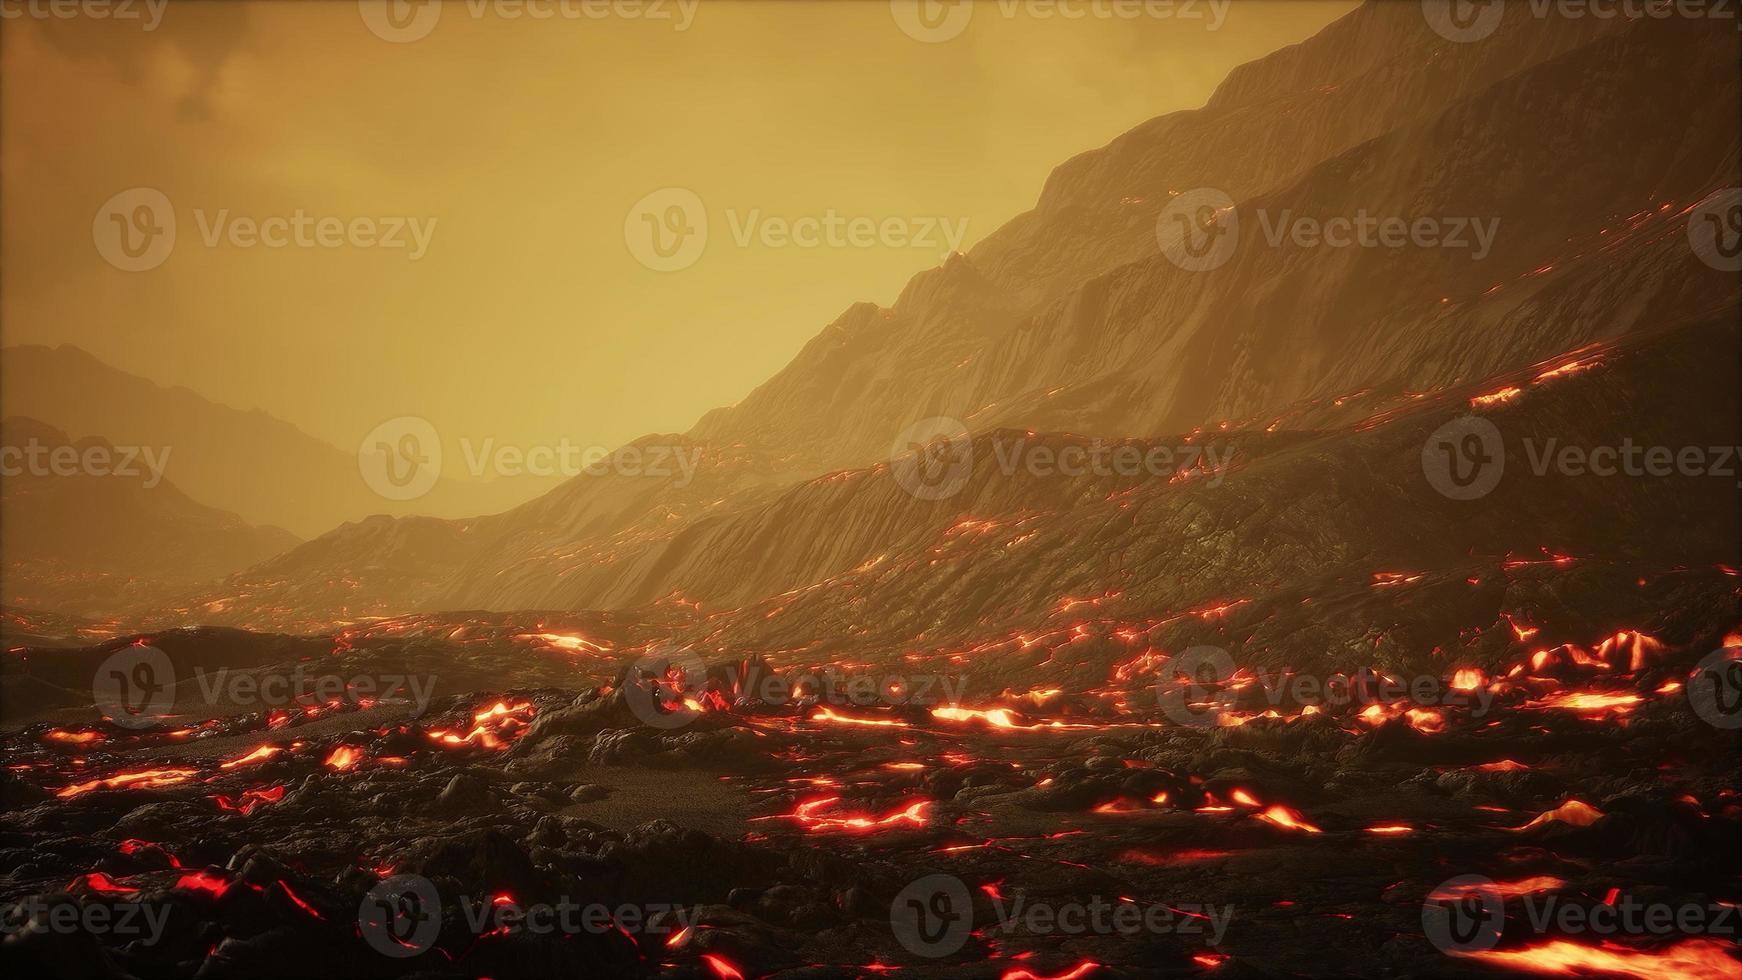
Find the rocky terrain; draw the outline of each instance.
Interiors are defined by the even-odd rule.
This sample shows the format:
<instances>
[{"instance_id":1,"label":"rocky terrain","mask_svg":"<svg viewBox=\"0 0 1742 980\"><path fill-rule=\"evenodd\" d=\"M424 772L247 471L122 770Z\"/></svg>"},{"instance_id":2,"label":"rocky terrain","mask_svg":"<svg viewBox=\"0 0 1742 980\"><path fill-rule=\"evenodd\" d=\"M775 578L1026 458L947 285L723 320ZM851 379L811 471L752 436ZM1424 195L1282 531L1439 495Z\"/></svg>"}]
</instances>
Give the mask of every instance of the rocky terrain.
<instances>
[{"instance_id":1,"label":"rocky terrain","mask_svg":"<svg viewBox=\"0 0 1742 980\"><path fill-rule=\"evenodd\" d=\"M589 473L507 512L460 519L374 515L296 544L183 500L173 535L79 524L88 507L6 496L7 552L52 562L58 535L139 541L153 553L91 551L109 577L56 580L26 562L0 628L2 960L16 974L133 977L658 977L672 980L913 976L1047 980L1193 976L1737 978L1742 612L1738 278L1698 242L1735 212L1741 165L1736 32L1691 18L1505 18L1492 38L1459 44L1430 31L1417 4L1373 2L1306 41L1236 70L1203 108L1158 118L1059 167L1028 214L910 283L893 306L853 305L752 396L637 450L697 452L693 481ZM1268 232L1278 222L1364 214L1432 219L1469 235L1461 246L1331 248ZM12 550L25 506L33 515L32 552ZM147 530L160 517L99 501ZM1229 205L1178 210L1211 189Z\"/></svg>"}]
</instances>

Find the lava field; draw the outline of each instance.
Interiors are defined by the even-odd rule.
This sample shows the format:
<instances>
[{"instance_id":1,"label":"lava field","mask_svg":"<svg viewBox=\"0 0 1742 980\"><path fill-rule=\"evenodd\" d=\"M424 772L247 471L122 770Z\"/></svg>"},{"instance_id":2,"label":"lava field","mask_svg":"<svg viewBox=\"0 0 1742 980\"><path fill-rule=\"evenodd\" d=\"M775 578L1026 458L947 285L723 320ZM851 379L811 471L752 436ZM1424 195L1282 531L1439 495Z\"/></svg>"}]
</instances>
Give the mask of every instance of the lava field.
<instances>
[{"instance_id":1,"label":"lava field","mask_svg":"<svg viewBox=\"0 0 1742 980\"><path fill-rule=\"evenodd\" d=\"M1159 671L1152 639L1179 625L1086 618L1011 655L1029 662L1067 644L1094 651L1108 680L1092 689L1030 688L962 699L920 654L892 664L776 665L757 657L713 664L644 636L648 625L555 613L550 616L408 617L317 638L187 628L73 649L16 649L7 700L75 718L53 700L75 677L153 669L185 680L167 691L126 690L133 702L103 723L42 720L6 737L5 899L24 916L108 916L105 931L18 930L3 947L13 975L167 976L402 976L845 977L915 975L1004 978L1327 975L1732 977L1741 801L1733 729L1740 634L1685 633L1674 643L1637 629L1574 640L1568 627L1509 614L1482 628L1505 653L1487 667L1449 662L1439 675L1411 678L1371 666L1308 688L1283 671L1233 667L1219 647L1190 647ZM269 676L287 678L268 709L204 718L186 703ZM1675 909L1680 926L1600 935L1575 925L1632 909ZM1492 569L1523 593L1563 588L1564 558ZM1735 592L1735 569L1681 572L1683 594L1709 601ZM1240 607L1186 612L1180 622L1223 636ZM1364 590L1380 603L1429 581L1386 578Z\"/></svg>"},{"instance_id":2,"label":"lava field","mask_svg":"<svg viewBox=\"0 0 1742 980\"><path fill-rule=\"evenodd\" d=\"M587 23L574 50L470 3L177 4L155 49L30 13L90 3L7 4L5 52L31 82L7 80L7 221L53 220L6 238L9 327L0 444L0 969L5 976L139 980L625 980L1455 978L1742 980L1742 127L1741 38L1718 4L1365 0L1295 22L1302 4L1235 6L1243 46L1170 34L1198 3L1093 4L1162 11L1091 60L1011 3L892 3L875 18L903 62L827 44L755 52L734 37L799 38L886 4L815 4L770 29L771 4L711 2L671 59L597 67L639 47L641 2L599 0L639 23ZM1004 223L912 263L905 287L782 335L834 258L727 238L727 187L764 218L828 181L827 218L878 192L932 202L949 177ZM304 203L441 216L424 279L366 253L193 241L200 202ZM1040 146L1068 114L1014 94L1057 68L1097 113L1157 101L1045 172L982 174L1012 119ZM633 423L641 433L695 407L690 430L634 437L576 473L459 472L473 438L526 458ZM97 214L74 149L140 185L107 203L177 196L183 241L149 203ZM175 383L195 360L259 385L260 408L235 408ZM109 458L157 447L153 472L30 469L18 460ZM993 72L1000 37L1046 38L1047 58ZM151 363L113 366L55 334L138 351ZM50 91L113 72L97 111ZM924 106L877 89L885 70L927 92ZM275 129L316 120L320 144L285 146ZM929 100L996 107L940 124ZM1377 241L1329 241L1372 218ZM301 404L308 432L264 409Z\"/></svg>"}]
</instances>

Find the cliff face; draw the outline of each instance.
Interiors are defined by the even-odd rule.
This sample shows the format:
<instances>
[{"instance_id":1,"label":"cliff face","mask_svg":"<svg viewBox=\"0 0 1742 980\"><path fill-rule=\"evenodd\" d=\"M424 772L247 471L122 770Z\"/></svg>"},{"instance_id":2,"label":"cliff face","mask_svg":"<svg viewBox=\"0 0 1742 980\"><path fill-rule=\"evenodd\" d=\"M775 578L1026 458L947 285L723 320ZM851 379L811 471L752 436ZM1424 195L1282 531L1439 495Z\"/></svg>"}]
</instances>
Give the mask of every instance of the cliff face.
<instances>
[{"instance_id":1,"label":"cliff face","mask_svg":"<svg viewBox=\"0 0 1742 980\"><path fill-rule=\"evenodd\" d=\"M427 523L393 536L346 527L198 599L234 618L358 614L341 593L367 594L366 610L627 608L676 597L715 606L815 602L845 576L903 568L914 585L856 594L851 611L808 617L814 628L865 632L865 620L905 622L929 609L1018 618L1066 590L1105 593L1131 574L1122 556L1158 544L1121 537L1071 539L1070 581L1048 579L1015 608L990 607L961 594L1047 573L1045 568L985 566L933 583L925 550L963 520L1019 527L1025 515L1093 502L1134 488L980 478L948 501L922 501L895 489L881 460L914 420L951 415L976 433L1035 431L1042 440L1124 437L1172 446L1225 430L1265 456L1307 443L1353 467L1393 466L1420 449L1420 432L1370 458L1372 434L1446 393L1480 386L1595 343L1621 343L1736 306L1737 279L1702 262L1688 246L1689 211L1715 190L1739 184L1734 36L1694 20L1552 21L1512 17L1487 41L1453 45L1426 29L1414 4L1368 4L1313 39L1236 71L1202 110L1159 118L1057 170L1036 207L973 250L913 279L890 309L856 304L741 405L709 414L682 442L704 453L694 484L614 476L578 478L527 506L458 526ZM1173 535L1178 520L1215 538L1259 533L1292 504L1286 480L1249 499L1167 494L1169 515L1135 533ZM1219 265L1193 272L1163 252L1156 229L1170 227L1176 197L1204 186L1224 191L1234 208L1218 225L1231 244ZM1296 237L1301 221L1428 219L1431 243L1326 248ZM1366 515L1349 485L1318 505L1347 523L1285 532L1325 538L1309 552L1334 563L1350 562ZM1480 542L1447 523L1447 550L1467 554ZM1369 534L1410 536L1406 507ZM372 555L360 584L334 591L355 574L360 548Z\"/></svg>"},{"instance_id":2,"label":"cliff face","mask_svg":"<svg viewBox=\"0 0 1742 980\"><path fill-rule=\"evenodd\" d=\"M1433 33L1414 4L1371 3L1302 43L1234 71L1203 109L1165 115L1063 165L1050 177L1035 209L997 230L960 261L918 277L890 311L854 307L742 405L710 415L694 432L702 438L802 449L835 466L879 458L895 433L915 418L942 413L964 418L991 405L1005 408L996 418L1015 420L1035 392L1106 377L1126 368L1153 371L1156 339L1125 309L1103 309L1110 288L1096 278L1131 265L1151 266L1158 257L1157 222L1174 194L1212 186L1238 202L1346 181L1350 174L1314 170L1388 133L1395 139L1489 89L1508 85L1517 98L1520 77L1611 32L1613 22L1513 19L1481 44L1454 44ZM1205 289L1170 266L1151 270L1190 307ZM1511 147L1525 120L1464 134L1501 149ZM1263 262L1216 278L1244 290L1277 270ZM1577 114L1553 122L1569 139L1543 152L1591 152L1573 126ZM1349 187L1351 198L1378 212L1385 190L1364 179ZM1104 412L1081 422L1086 430L1128 425L1128 417ZM1181 315L1158 303L1155 284L1138 300L1157 318ZM1636 42L1643 48L1693 42L1657 37ZM1201 414L1185 426L1215 418L1212 405L1187 406ZM1202 319L1225 318L1221 311L1204 309ZM1455 147L1435 146L1422 152L1459 152Z\"/></svg>"},{"instance_id":3,"label":"cliff face","mask_svg":"<svg viewBox=\"0 0 1742 980\"><path fill-rule=\"evenodd\" d=\"M1161 117L1056 171L1036 208L944 268L918 278L890 311L854 308L740 406L705 420L697 436L801 449L837 466L881 458L894 434L926 414L949 414L975 425L1022 425L1096 432L1154 433L1284 410L1295 401L1375 385L1430 385L1548 354L1576 337L1614 336L1690 287L1671 270L1637 270L1613 280L1609 262L1623 235L1679 235L1679 211L1732 180L1737 154L1733 39L1702 24L1644 21L1606 29L1525 18L1480 44L1452 44L1427 31L1414 4L1376 2L1309 41L1237 72L1205 109ZM1187 273L1159 253L1156 221L1174 195L1208 185L1237 203L1239 242L1227 266ZM1471 242L1467 249L1309 249L1265 239L1284 220L1362 215L1448 219L1447 235ZM1473 228L1455 234L1456 218L1495 226L1492 248L1477 252ZM1602 303L1586 304L1592 278L1611 290ZM1626 222L1641 210L1656 217L1642 229Z\"/></svg>"}]
</instances>

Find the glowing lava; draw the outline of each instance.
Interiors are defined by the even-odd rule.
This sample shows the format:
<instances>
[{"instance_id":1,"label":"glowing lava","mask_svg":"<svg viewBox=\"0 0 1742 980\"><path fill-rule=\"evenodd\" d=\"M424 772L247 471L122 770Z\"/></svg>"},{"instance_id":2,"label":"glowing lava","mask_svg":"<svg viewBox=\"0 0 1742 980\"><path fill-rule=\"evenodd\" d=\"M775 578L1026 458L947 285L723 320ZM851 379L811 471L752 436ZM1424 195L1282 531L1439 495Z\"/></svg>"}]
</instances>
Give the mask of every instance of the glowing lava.
<instances>
[{"instance_id":1,"label":"glowing lava","mask_svg":"<svg viewBox=\"0 0 1742 980\"><path fill-rule=\"evenodd\" d=\"M902 827L924 827L928 824L930 801L915 801L898 810L881 817L858 815L833 815L821 813L841 801L839 797L824 797L800 803L792 814L785 815L785 818L795 820L809 832L818 833L834 832L861 833L886 830Z\"/></svg>"},{"instance_id":2,"label":"glowing lava","mask_svg":"<svg viewBox=\"0 0 1742 980\"><path fill-rule=\"evenodd\" d=\"M1458 954L1513 969L1543 974L1566 975L1608 974L1650 980L1673 978L1680 980L1734 980L1742 971L1742 966L1729 952L1730 944L1716 939L1696 937L1656 951L1635 950L1615 944L1585 945L1564 939L1556 939L1515 950L1492 950Z\"/></svg>"}]
</instances>

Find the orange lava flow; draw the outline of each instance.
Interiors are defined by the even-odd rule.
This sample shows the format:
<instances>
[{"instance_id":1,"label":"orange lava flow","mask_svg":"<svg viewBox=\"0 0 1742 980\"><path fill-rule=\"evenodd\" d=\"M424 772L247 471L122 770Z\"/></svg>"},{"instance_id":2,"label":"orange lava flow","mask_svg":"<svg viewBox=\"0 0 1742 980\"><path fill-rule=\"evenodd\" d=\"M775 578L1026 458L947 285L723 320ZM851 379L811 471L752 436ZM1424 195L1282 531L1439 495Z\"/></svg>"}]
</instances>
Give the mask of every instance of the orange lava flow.
<instances>
[{"instance_id":1,"label":"orange lava flow","mask_svg":"<svg viewBox=\"0 0 1742 980\"><path fill-rule=\"evenodd\" d=\"M1443 885L1429 894L1429 900L1451 901L1486 891L1504 897L1516 897L1543 891L1551 891L1564 887L1566 882L1559 878L1551 876L1536 876L1513 881L1496 881L1483 884L1473 883L1449 887Z\"/></svg>"},{"instance_id":2,"label":"orange lava flow","mask_svg":"<svg viewBox=\"0 0 1742 980\"><path fill-rule=\"evenodd\" d=\"M87 745L103 741L104 737L101 733L93 731L72 731L57 729L45 732L41 737L43 741L57 743L75 745Z\"/></svg>"},{"instance_id":3,"label":"orange lava flow","mask_svg":"<svg viewBox=\"0 0 1742 980\"><path fill-rule=\"evenodd\" d=\"M1589 946L1561 938L1516 950L1491 950L1456 954L1515 969L1542 974L1581 975L1594 972L1653 980L1672 978L1676 980L1734 980L1742 971L1742 965L1728 953L1729 944L1716 939L1696 937L1656 951L1635 950L1612 944Z\"/></svg>"},{"instance_id":4,"label":"orange lava flow","mask_svg":"<svg viewBox=\"0 0 1742 980\"><path fill-rule=\"evenodd\" d=\"M580 635L549 632L519 634L516 638L531 641L539 641L548 647L572 653L589 654L603 654L611 650L611 643L592 640Z\"/></svg>"},{"instance_id":5,"label":"orange lava flow","mask_svg":"<svg viewBox=\"0 0 1742 980\"><path fill-rule=\"evenodd\" d=\"M1305 821L1300 813L1288 807L1278 804L1270 807L1258 815L1259 818L1284 829L1295 830L1316 834L1321 833L1321 829Z\"/></svg>"},{"instance_id":6,"label":"orange lava flow","mask_svg":"<svg viewBox=\"0 0 1742 980\"><path fill-rule=\"evenodd\" d=\"M221 769L230 769L262 762L285 751L283 747L271 745L262 745L244 755L220 764Z\"/></svg>"},{"instance_id":7,"label":"orange lava flow","mask_svg":"<svg viewBox=\"0 0 1742 980\"><path fill-rule=\"evenodd\" d=\"M1585 827L1593 824L1603 816L1602 812L1580 800L1572 799L1555 809L1542 813L1523 826L1514 829L1518 831L1525 831L1556 822L1566 823L1572 826Z\"/></svg>"},{"instance_id":8,"label":"orange lava flow","mask_svg":"<svg viewBox=\"0 0 1742 980\"><path fill-rule=\"evenodd\" d=\"M744 980L743 974L730 962L719 956L711 954L703 954L701 958L706 962L716 977L722 980Z\"/></svg>"},{"instance_id":9,"label":"orange lava flow","mask_svg":"<svg viewBox=\"0 0 1742 980\"><path fill-rule=\"evenodd\" d=\"M1550 695L1544 698L1528 702L1521 707L1528 709L1558 709L1599 716L1606 713L1625 714L1642 702L1642 698L1635 694L1616 692L1573 691Z\"/></svg>"},{"instance_id":10,"label":"orange lava flow","mask_svg":"<svg viewBox=\"0 0 1742 980\"><path fill-rule=\"evenodd\" d=\"M119 788L149 789L173 785L187 781L198 774L198 770L186 769L161 769L130 772L64 787L56 793L56 797L63 798L75 796L98 789Z\"/></svg>"},{"instance_id":11,"label":"orange lava flow","mask_svg":"<svg viewBox=\"0 0 1742 980\"><path fill-rule=\"evenodd\" d=\"M839 802L839 797L825 797L802 802L788 817L797 821L811 832L832 832L859 833L883 830L901 826L924 827L928 820L929 801L921 800L909 804L904 808L879 818L856 815L836 816L818 813Z\"/></svg>"},{"instance_id":12,"label":"orange lava flow","mask_svg":"<svg viewBox=\"0 0 1742 980\"><path fill-rule=\"evenodd\" d=\"M1101 967L1099 963L1092 961L1084 961L1067 972L1048 976L1033 973L1025 968L1018 968L1007 971L1001 975L1000 980L1080 980Z\"/></svg>"},{"instance_id":13,"label":"orange lava flow","mask_svg":"<svg viewBox=\"0 0 1742 980\"><path fill-rule=\"evenodd\" d=\"M983 710L964 708L956 706L945 706L933 709L932 716L940 720L964 722L980 720L994 727L1012 729L1022 727L1009 709L997 708Z\"/></svg>"},{"instance_id":14,"label":"orange lava flow","mask_svg":"<svg viewBox=\"0 0 1742 980\"><path fill-rule=\"evenodd\" d=\"M237 797L218 795L212 797L214 803L222 810L237 812L243 815L251 814L253 810L262 805L281 802L287 789L283 784L263 789L256 788L246 789Z\"/></svg>"},{"instance_id":15,"label":"orange lava flow","mask_svg":"<svg viewBox=\"0 0 1742 980\"><path fill-rule=\"evenodd\" d=\"M505 701L497 701L490 707L474 712L472 729L462 735L457 732L435 729L427 733L432 740L447 748L475 746L493 750L505 749L515 737L521 734L535 712L534 706L528 702L519 702L511 705Z\"/></svg>"},{"instance_id":16,"label":"orange lava flow","mask_svg":"<svg viewBox=\"0 0 1742 980\"><path fill-rule=\"evenodd\" d=\"M880 727L909 727L907 722L891 718L883 718L879 719L855 717L838 713L827 707L821 707L811 716L810 721Z\"/></svg>"},{"instance_id":17,"label":"orange lava flow","mask_svg":"<svg viewBox=\"0 0 1742 980\"><path fill-rule=\"evenodd\" d=\"M1471 398L1470 405L1477 408L1485 407L1510 401L1522 394L1522 389L1515 386L1509 386L1496 391Z\"/></svg>"}]
</instances>

